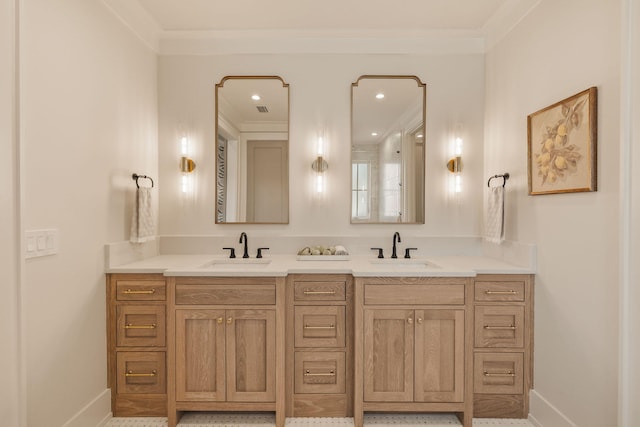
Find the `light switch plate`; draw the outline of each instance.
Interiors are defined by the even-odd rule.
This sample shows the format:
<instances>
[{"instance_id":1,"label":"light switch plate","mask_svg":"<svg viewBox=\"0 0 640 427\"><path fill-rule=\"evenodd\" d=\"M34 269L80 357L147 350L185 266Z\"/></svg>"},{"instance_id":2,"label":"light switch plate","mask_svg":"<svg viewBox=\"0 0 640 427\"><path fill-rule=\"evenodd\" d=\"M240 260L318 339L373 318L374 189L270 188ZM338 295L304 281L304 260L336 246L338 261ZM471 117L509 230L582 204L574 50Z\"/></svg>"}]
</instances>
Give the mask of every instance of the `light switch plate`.
<instances>
[{"instance_id":1,"label":"light switch plate","mask_svg":"<svg viewBox=\"0 0 640 427\"><path fill-rule=\"evenodd\" d=\"M59 234L58 229L41 229L39 230L29 230L25 231L25 258L32 258L57 254L59 247Z\"/></svg>"}]
</instances>

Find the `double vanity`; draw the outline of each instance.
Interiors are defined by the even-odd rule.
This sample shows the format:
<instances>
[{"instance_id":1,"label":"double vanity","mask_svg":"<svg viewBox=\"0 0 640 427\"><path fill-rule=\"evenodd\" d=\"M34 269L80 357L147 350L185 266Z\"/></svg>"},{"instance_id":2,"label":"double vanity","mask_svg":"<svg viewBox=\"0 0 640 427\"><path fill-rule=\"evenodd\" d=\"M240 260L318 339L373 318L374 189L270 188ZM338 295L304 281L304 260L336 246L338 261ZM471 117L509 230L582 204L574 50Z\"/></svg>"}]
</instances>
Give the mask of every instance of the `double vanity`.
<instances>
[{"instance_id":1,"label":"double vanity","mask_svg":"<svg viewBox=\"0 0 640 427\"><path fill-rule=\"evenodd\" d=\"M362 426L364 412L456 412L465 427L471 427L473 417L525 418L528 414L528 396L532 383L533 271L484 256L379 259L374 254L312 259L285 255L230 259L221 255L160 255L110 268L107 277L109 386L112 392L113 416L168 416L169 427L174 427L184 411L274 411L278 427L284 426L285 417L354 417L356 427Z\"/></svg>"}]
</instances>

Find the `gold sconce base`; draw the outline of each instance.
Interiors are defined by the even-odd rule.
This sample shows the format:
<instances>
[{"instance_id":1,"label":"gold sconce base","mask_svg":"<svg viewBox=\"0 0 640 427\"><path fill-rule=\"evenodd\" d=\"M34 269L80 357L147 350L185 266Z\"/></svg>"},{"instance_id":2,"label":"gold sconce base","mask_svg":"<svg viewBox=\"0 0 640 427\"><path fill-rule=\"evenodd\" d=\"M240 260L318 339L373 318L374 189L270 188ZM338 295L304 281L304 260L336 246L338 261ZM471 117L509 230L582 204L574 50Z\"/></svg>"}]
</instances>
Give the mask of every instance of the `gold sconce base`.
<instances>
[{"instance_id":1,"label":"gold sconce base","mask_svg":"<svg viewBox=\"0 0 640 427\"><path fill-rule=\"evenodd\" d=\"M196 166L195 162L191 159L186 157L181 157L180 168L181 172L188 173L192 172L194 170Z\"/></svg>"},{"instance_id":2,"label":"gold sconce base","mask_svg":"<svg viewBox=\"0 0 640 427\"><path fill-rule=\"evenodd\" d=\"M461 172L462 166L461 160L461 156L456 156L448 161L447 166L447 168L450 172L455 173Z\"/></svg>"}]
</instances>

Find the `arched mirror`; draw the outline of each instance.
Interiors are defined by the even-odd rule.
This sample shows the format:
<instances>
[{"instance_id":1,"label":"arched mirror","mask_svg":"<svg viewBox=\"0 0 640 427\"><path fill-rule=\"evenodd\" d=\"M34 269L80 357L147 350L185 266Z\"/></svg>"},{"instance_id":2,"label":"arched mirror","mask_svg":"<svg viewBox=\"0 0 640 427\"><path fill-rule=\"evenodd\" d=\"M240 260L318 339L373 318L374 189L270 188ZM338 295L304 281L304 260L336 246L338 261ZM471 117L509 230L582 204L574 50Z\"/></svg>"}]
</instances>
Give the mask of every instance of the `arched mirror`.
<instances>
[{"instance_id":1,"label":"arched mirror","mask_svg":"<svg viewBox=\"0 0 640 427\"><path fill-rule=\"evenodd\" d=\"M280 224L289 222L289 86L278 76L226 76L216 86L216 223L251 223Z\"/></svg>"},{"instance_id":2,"label":"arched mirror","mask_svg":"<svg viewBox=\"0 0 640 427\"><path fill-rule=\"evenodd\" d=\"M426 86L415 76L368 76L362 76L352 85L351 188L352 194L351 223L424 223L425 165L425 124Z\"/></svg>"}]
</instances>

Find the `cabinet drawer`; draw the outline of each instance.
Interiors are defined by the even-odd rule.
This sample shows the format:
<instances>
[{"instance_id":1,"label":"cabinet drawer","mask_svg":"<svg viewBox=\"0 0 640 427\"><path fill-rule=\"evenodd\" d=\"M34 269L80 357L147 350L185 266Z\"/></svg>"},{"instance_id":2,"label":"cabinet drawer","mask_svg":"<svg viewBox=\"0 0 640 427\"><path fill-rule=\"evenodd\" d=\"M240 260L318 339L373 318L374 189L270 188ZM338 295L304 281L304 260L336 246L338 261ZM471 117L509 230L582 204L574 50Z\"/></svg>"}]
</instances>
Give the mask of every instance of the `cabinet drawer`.
<instances>
[{"instance_id":1,"label":"cabinet drawer","mask_svg":"<svg viewBox=\"0 0 640 427\"><path fill-rule=\"evenodd\" d=\"M245 285L227 284L178 284L176 287L176 305L274 305L276 300L276 290L274 284L249 284Z\"/></svg>"},{"instance_id":2,"label":"cabinet drawer","mask_svg":"<svg viewBox=\"0 0 640 427\"><path fill-rule=\"evenodd\" d=\"M387 305L403 305L407 304L416 305L430 305L434 304L439 305L463 305L465 302L465 292L463 284L418 284L414 285L398 284L369 284L364 286L364 304Z\"/></svg>"},{"instance_id":3,"label":"cabinet drawer","mask_svg":"<svg viewBox=\"0 0 640 427\"><path fill-rule=\"evenodd\" d=\"M297 301L346 301L346 281L294 281L294 299Z\"/></svg>"},{"instance_id":4,"label":"cabinet drawer","mask_svg":"<svg viewBox=\"0 0 640 427\"><path fill-rule=\"evenodd\" d=\"M482 302L521 302L525 300L525 286L523 281L475 281L475 300Z\"/></svg>"},{"instance_id":5,"label":"cabinet drawer","mask_svg":"<svg viewBox=\"0 0 640 427\"><path fill-rule=\"evenodd\" d=\"M520 348L524 345L524 306L477 306L475 309L475 346L487 348L493 347Z\"/></svg>"},{"instance_id":6,"label":"cabinet drawer","mask_svg":"<svg viewBox=\"0 0 640 427\"><path fill-rule=\"evenodd\" d=\"M166 285L164 280L147 280L143 281L137 280L116 280L116 300L121 301L166 301Z\"/></svg>"},{"instance_id":7,"label":"cabinet drawer","mask_svg":"<svg viewBox=\"0 0 640 427\"><path fill-rule=\"evenodd\" d=\"M297 306L294 308L295 338L295 347L345 347L345 306Z\"/></svg>"},{"instance_id":8,"label":"cabinet drawer","mask_svg":"<svg viewBox=\"0 0 640 427\"><path fill-rule=\"evenodd\" d=\"M160 347L165 345L165 307L158 305L151 306L121 305L117 305L117 318L116 341L116 346L151 346Z\"/></svg>"},{"instance_id":9,"label":"cabinet drawer","mask_svg":"<svg viewBox=\"0 0 640 427\"><path fill-rule=\"evenodd\" d=\"M474 392L482 394L519 394L523 393L523 353L476 353L474 356Z\"/></svg>"},{"instance_id":10,"label":"cabinet drawer","mask_svg":"<svg viewBox=\"0 0 640 427\"><path fill-rule=\"evenodd\" d=\"M345 393L345 353L341 352L296 352L294 365L295 389L295 393L301 394L310 393L339 394Z\"/></svg>"},{"instance_id":11,"label":"cabinet drawer","mask_svg":"<svg viewBox=\"0 0 640 427\"><path fill-rule=\"evenodd\" d=\"M166 394L166 383L165 352L117 352L117 371L116 375L117 389L117 394L127 394L131 393L142 394Z\"/></svg>"}]
</instances>

